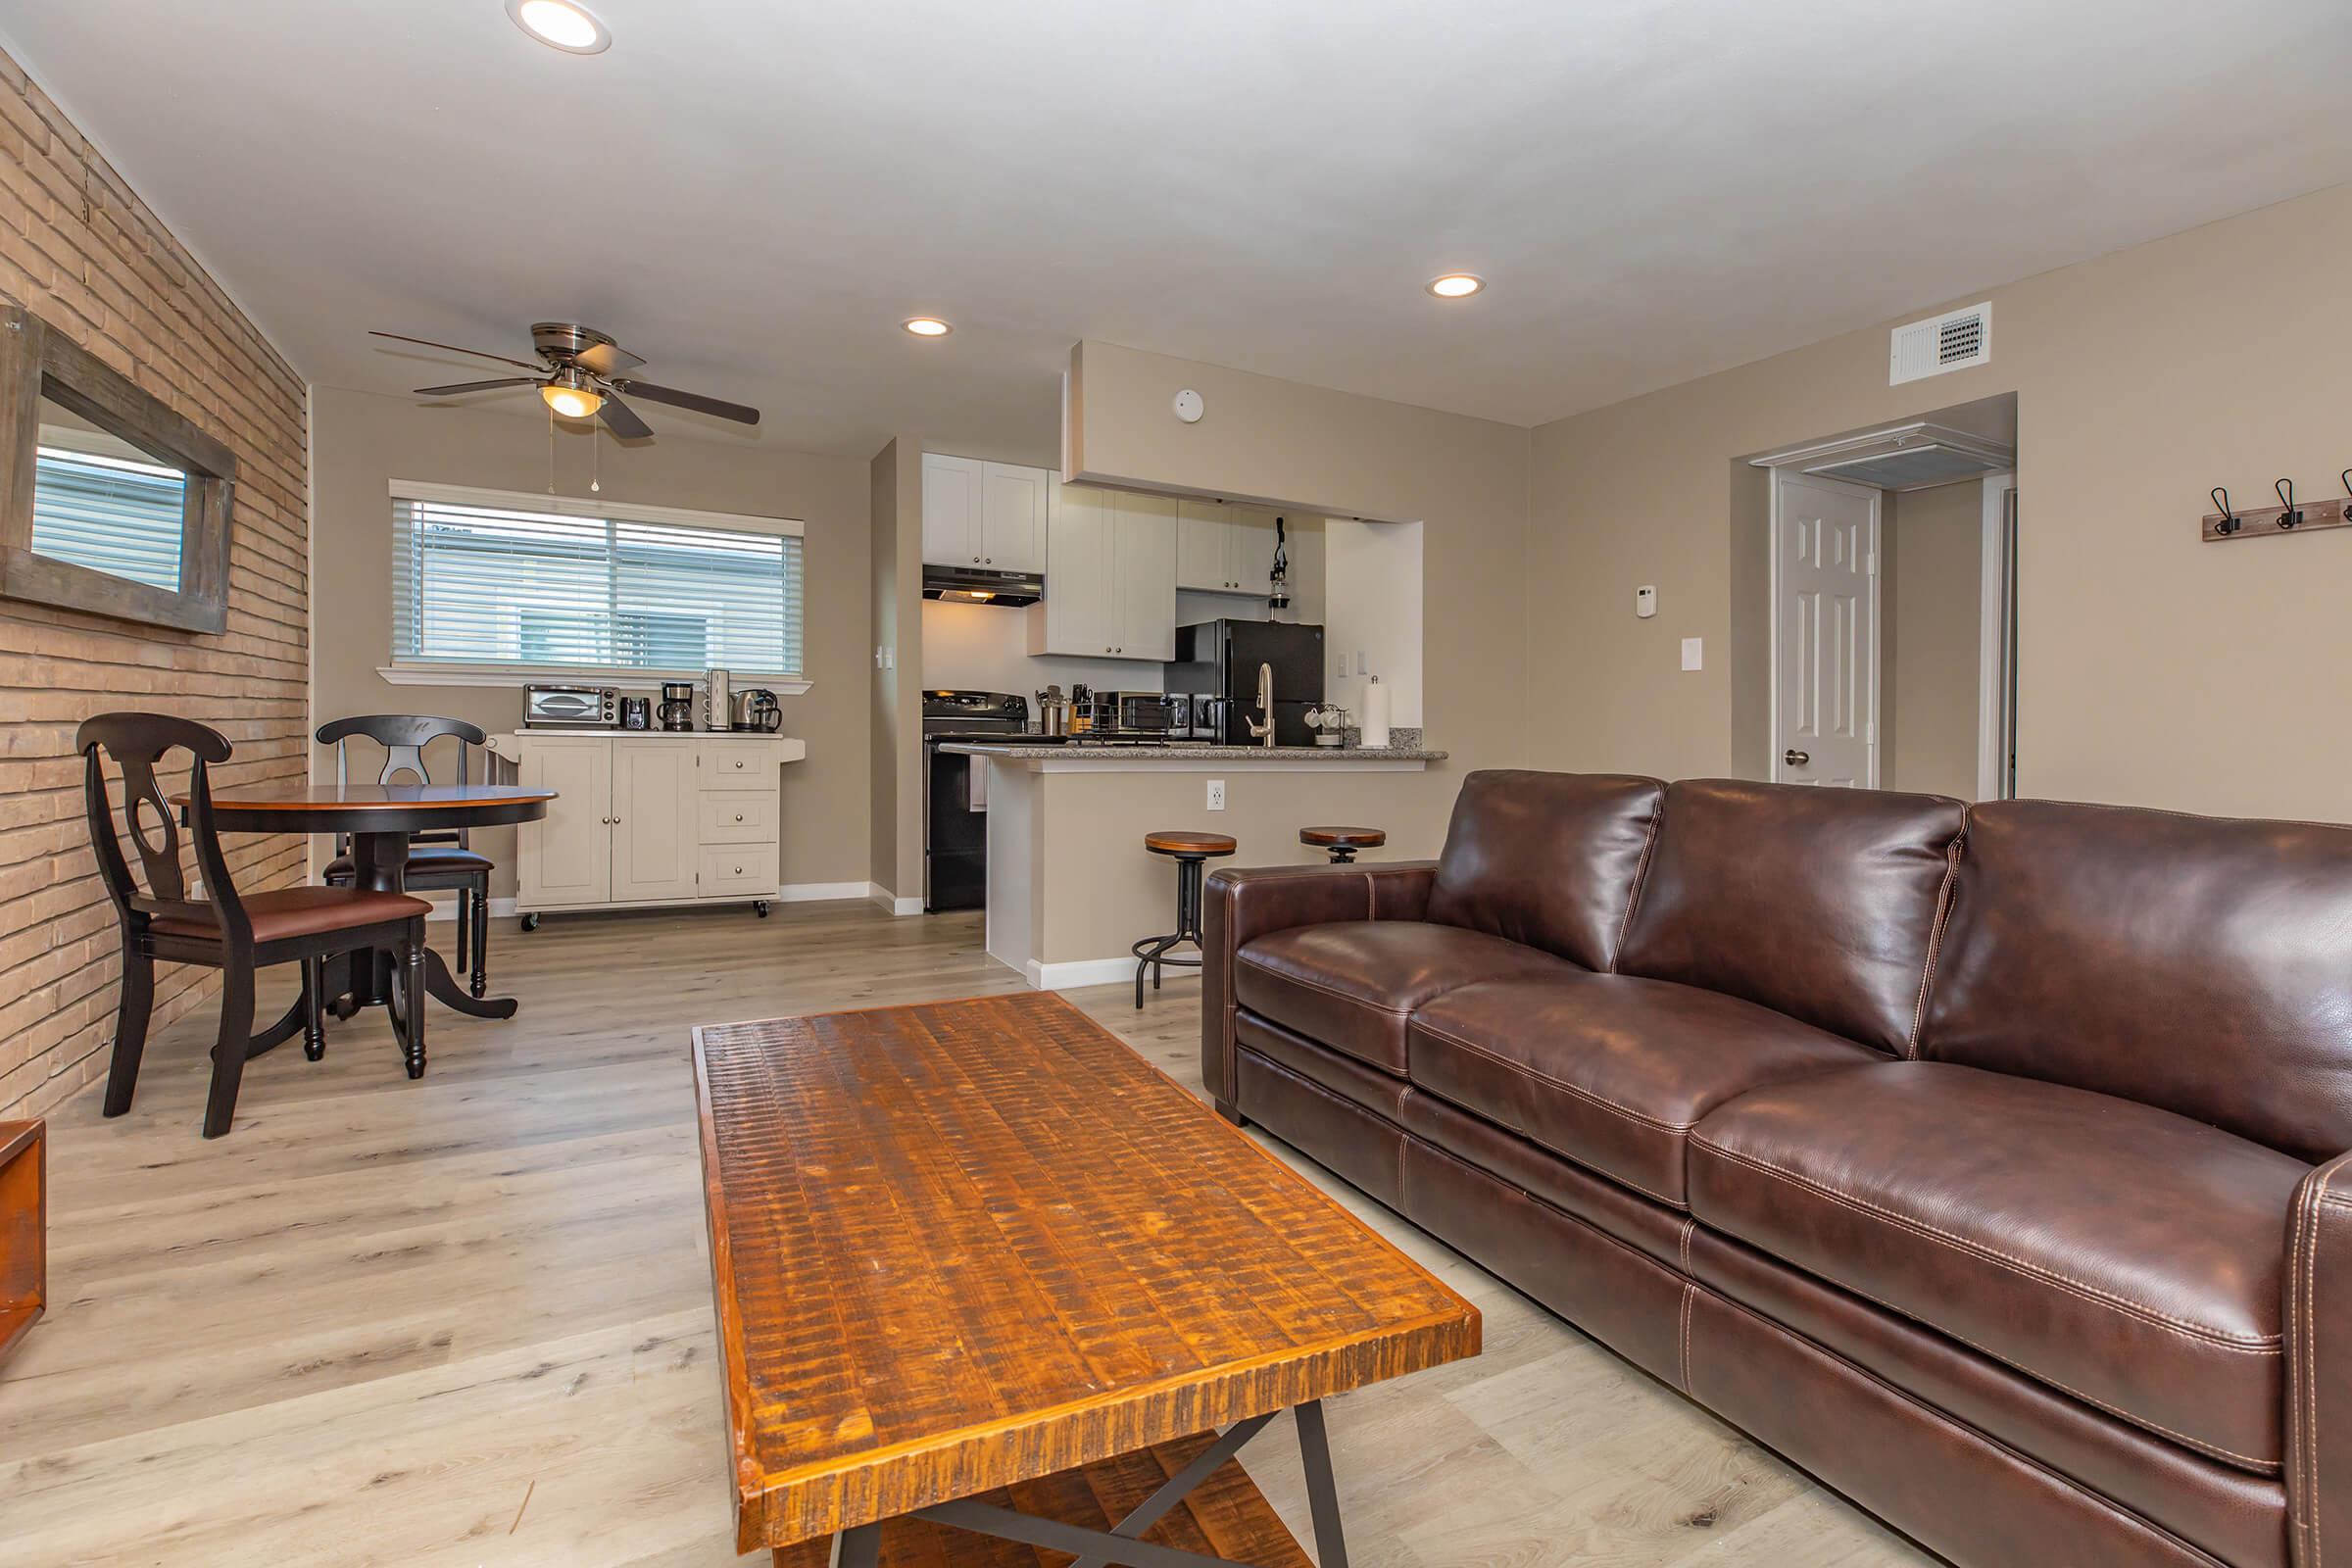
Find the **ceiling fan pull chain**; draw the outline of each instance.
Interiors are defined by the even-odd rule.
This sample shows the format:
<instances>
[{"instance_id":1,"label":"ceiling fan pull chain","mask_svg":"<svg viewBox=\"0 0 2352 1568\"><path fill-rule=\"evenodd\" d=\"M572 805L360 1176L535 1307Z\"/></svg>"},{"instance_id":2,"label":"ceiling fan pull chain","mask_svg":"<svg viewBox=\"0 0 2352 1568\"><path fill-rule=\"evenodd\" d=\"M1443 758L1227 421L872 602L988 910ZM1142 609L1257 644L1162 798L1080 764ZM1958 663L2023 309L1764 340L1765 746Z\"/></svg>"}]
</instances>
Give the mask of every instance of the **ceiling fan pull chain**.
<instances>
[{"instance_id":1,"label":"ceiling fan pull chain","mask_svg":"<svg viewBox=\"0 0 2352 1568\"><path fill-rule=\"evenodd\" d=\"M547 491L553 497L557 492L557 434L556 416L551 404L548 415L549 450L549 477Z\"/></svg>"},{"instance_id":2,"label":"ceiling fan pull chain","mask_svg":"<svg viewBox=\"0 0 2352 1568\"><path fill-rule=\"evenodd\" d=\"M592 475L590 489L592 494L601 493L601 431L595 424L591 423L588 430L592 454L591 471Z\"/></svg>"}]
</instances>

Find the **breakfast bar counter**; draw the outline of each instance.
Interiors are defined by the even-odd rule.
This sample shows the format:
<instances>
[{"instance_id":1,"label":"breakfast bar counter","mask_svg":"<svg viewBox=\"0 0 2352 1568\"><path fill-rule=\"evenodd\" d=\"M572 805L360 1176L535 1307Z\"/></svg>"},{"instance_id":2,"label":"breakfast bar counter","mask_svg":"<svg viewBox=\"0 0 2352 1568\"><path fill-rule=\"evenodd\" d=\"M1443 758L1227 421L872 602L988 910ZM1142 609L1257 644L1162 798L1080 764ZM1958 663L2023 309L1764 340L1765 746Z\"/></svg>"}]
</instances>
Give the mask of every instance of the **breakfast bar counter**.
<instances>
[{"instance_id":1,"label":"breakfast bar counter","mask_svg":"<svg viewBox=\"0 0 2352 1568\"><path fill-rule=\"evenodd\" d=\"M1176 882L1170 861L1145 850L1145 834L1171 831L1210 832L1235 838L1237 853L1209 867L1321 863L1327 852L1298 841L1301 828L1339 823L1382 829L1388 841L1371 858L1397 861L1436 855L1458 784L1444 752L1414 745L1380 748L1255 747L1178 742L1143 744L1029 743L1014 735L1003 741L941 742L939 749L974 758L975 801L987 818L986 949L1043 990L1133 981L1132 942L1175 929Z\"/></svg>"}]
</instances>

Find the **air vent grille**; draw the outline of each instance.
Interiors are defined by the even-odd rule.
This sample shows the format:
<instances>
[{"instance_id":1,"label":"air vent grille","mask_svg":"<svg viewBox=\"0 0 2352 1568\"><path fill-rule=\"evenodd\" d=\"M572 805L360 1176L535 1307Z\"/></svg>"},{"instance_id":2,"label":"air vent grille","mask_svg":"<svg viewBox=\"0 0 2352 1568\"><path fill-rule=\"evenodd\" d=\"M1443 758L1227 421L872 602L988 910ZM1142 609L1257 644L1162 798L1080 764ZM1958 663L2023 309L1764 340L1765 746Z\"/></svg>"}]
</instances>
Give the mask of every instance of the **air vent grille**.
<instances>
[{"instance_id":1,"label":"air vent grille","mask_svg":"<svg viewBox=\"0 0 2352 1568\"><path fill-rule=\"evenodd\" d=\"M1987 302L1894 328L1890 340L1890 384L1897 384L1987 363L1990 355L1990 306Z\"/></svg>"}]
</instances>

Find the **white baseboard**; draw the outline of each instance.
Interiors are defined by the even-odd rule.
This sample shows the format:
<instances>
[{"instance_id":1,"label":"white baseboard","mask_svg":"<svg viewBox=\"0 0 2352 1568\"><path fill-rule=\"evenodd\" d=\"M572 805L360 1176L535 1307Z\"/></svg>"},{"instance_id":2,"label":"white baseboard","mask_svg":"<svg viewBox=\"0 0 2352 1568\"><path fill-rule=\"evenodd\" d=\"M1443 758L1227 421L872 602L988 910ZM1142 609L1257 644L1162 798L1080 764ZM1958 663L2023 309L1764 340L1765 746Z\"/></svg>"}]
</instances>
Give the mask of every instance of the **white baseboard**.
<instances>
[{"instance_id":1,"label":"white baseboard","mask_svg":"<svg viewBox=\"0 0 2352 1568\"><path fill-rule=\"evenodd\" d=\"M426 917L432 921L454 921L456 914L456 900L454 896L417 895L427 898L432 906L432 912ZM517 912L517 901L510 897L489 899L487 906L489 914L495 918L514 916Z\"/></svg>"},{"instance_id":2,"label":"white baseboard","mask_svg":"<svg viewBox=\"0 0 2352 1568\"><path fill-rule=\"evenodd\" d=\"M875 882L869 882L865 885L865 898L896 917L921 914L924 910L922 898L897 897L892 891Z\"/></svg>"},{"instance_id":3,"label":"white baseboard","mask_svg":"<svg viewBox=\"0 0 2352 1568\"><path fill-rule=\"evenodd\" d=\"M870 884L862 881L846 882L785 884L778 890L774 901L784 903L816 902L864 899Z\"/></svg>"},{"instance_id":4,"label":"white baseboard","mask_svg":"<svg viewBox=\"0 0 2352 1568\"><path fill-rule=\"evenodd\" d=\"M1031 960L1023 966L1026 977L1034 989L1057 992L1110 984L1133 985L1137 961L1131 955L1112 957L1047 963ZM1198 971L1186 966L1167 969L1164 973L1167 979L1195 975Z\"/></svg>"}]
</instances>

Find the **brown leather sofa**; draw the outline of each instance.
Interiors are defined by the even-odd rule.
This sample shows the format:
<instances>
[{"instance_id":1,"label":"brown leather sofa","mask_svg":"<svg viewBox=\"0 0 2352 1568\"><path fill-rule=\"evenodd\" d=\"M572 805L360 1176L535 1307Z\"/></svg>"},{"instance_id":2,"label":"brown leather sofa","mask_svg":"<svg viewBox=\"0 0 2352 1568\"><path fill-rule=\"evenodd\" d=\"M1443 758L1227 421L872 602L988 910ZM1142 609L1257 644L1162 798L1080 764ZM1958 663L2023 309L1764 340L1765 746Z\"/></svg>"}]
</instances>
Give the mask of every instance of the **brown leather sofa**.
<instances>
[{"instance_id":1,"label":"brown leather sofa","mask_svg":"<svg viewBox=\"0 0 2352 1568\"><path fill-rule=\"evenodd\" d=\"M1962 1564L2322 1564L2326 1547L2352 1564L2352 829L2028 801L1967 807L1942 797L1611 776L1481 771L1467 777L1440 861L1218 871L1207 885L1203 1075L1222 1111L1264 1126L1933 1549Z\"/></svg>"}]
</instances>

